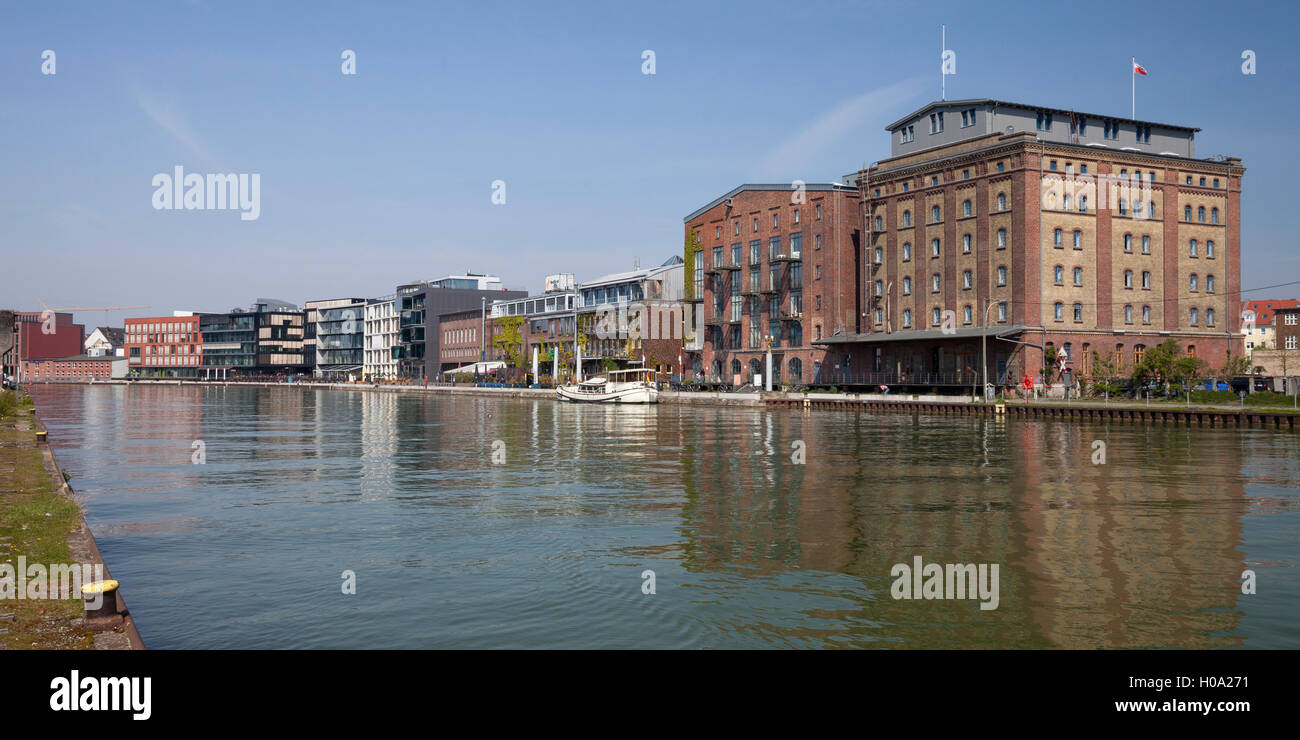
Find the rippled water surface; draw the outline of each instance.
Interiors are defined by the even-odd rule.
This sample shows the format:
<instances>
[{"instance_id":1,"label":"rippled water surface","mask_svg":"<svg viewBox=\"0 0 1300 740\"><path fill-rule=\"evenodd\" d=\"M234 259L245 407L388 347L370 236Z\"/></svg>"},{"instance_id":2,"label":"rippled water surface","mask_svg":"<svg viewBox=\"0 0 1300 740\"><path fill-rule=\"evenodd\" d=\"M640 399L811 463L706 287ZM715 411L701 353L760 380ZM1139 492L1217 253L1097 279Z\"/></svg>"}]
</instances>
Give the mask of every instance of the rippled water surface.
<instances>
[{"instance_id":1,"label":"rippled water surface","mask_svg":"<svg viewBox=\"0 0 1300 740\"><path fill-rule=\"evenodd\" d=\"M530 401L285 388L37 386L32 393L100 545L150 648L287 648L1188 647L1300 647L1300 435L1287 432L1108 424L677 406L605 408ZM999 564L998 608L981 611L978 600L895 600L890 569L919 555L925 563ZM1243 595L1240 580L1246 568L1257 575L1257 594ZM340 593L344 570L356 573L357 594ZM656 594L642 594L644 570L654 570ZM1106 464L1091 463L1097 439L1106 443ZM205 443L206 464L192 464L194 441ZM492 464L495 440L506 459Z\"/></svg>"}]
</instances>

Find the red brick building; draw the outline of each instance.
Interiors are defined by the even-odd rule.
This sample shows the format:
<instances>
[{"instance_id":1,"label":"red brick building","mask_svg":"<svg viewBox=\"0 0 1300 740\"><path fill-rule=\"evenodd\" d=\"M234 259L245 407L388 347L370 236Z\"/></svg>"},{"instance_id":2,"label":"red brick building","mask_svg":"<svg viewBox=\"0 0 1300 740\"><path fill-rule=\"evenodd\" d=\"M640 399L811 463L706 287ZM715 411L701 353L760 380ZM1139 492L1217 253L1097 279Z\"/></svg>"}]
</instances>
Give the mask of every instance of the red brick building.
<instances>
[{"instance_id":1,"label":"red brick building","mask_svg":"<svg viewBox=\"0 0 1300 740\"><path fill-rule=\"evenodd\" d=\"M773 387L823 382L827 370L827 349L816 343L830 337L860 330L861 220L858 189L842 184L742 184L684 218L688 243L685 281L688 310L702 303L704 339L701 351L686 350L687 378L732 385L753 382L755 375L766 374L766 349L771 346Z\"/></svg>"},{"instance_id":2,"label":"red brick building","mask_svg":"<svg viewBox=\"0 0 1300 740\"><path fill-rule=\"evenodd\" d=\"M107 380L126 376L128 361L125 357L80 355L72 357L52 359L26 360L23 364L23 379L32 382Z\"/></svg>"},{"instance_id":3,"label":"red brick building","mask_svg":"<svg viewBox=\"0 0 1300 740\"><path fill-rule=\"evenodd\" d=\"M482 361L503 361L507 358L493 344L499 328L495 321L488 315L484 321L484 312L480 307L462 311L440 314L438 323L440 335L440 371L446 371Z\"/></svg>"},{"instance_id":4,"label":"red brick building","mask_svg":"<svg viewBox=\"0 0 1300 740\"><path fill-rule=\"evenodd\" d=\"M197 377L201 375L203 338L200 329L200 318L196 316L167 316L125 319L126 354L131 374L142 377Z\"/></svg>"},{"instance_id":5,"label":"red brick building","mask_svg":"<svg viewBox=\"0 0 1300 740\"><path fill-rule=\"evenodd\" d=\"M839 361L842 384L970 387L980 376L981 337L987 339L989 382L1015 382L1021 375L1041 372L1045 352L1065 351L1075 377L1092 375L1095 358L1112 358L1124 372L1141 358L1144 351L1171 338L1215 368L1244 348L1239 328L1241 160L1234 158L1195 159L1194 128L1099 116L985 99L935 102L891 124L892 155L857 174L866 242L860 276L863 309L857 333L823 339L822 346Z\"/></svg>"},{"instance_id":6,"label":"red brick building","mask_svg":"<svg viewBox=\"0 0 1300 740\"><path fill-rule=\"evenodd\" d=\"M63 358L82 354L85 337L85 326L73 322L73 314L61 312L46 314L39 312L14 312L13 356L15 365L21 373L25 360Z\"/></svg>"}]
</instances>

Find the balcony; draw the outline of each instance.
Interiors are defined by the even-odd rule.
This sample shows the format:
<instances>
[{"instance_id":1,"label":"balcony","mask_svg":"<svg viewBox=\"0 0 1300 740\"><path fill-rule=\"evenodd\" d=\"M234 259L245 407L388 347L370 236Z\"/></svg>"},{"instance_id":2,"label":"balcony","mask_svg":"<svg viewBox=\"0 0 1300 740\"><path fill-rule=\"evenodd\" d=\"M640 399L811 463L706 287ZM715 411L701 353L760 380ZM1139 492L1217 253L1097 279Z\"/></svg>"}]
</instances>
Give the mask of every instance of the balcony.
<instances>
[{"instance_id":1,"label":"balcony","mask_svg":"<svg viewBox=\"0 0 1300 740\"><path fill-rule=\"evenodd\" d=\"M791 251L774 255L769 259L772 263L801 261L801 251Z\"/></svg>"},{"instance_id":2,"label":"balcony","mask_svg":"<svg viewBox=\"0 0 1300 740\"><path fill-rule=\"evenodd\" d=\"M801 320L803 315L802 310L793 310L786 308L781 310L780 315L782 320L793 321Z\"/></svg>"},{"instance_id":3,"label":"balcony","mask_svg":"<svg viewBox=\"0 0 1300 740\"><path fill-rule=\"evenodd\" d=\"M722 269L728 271L738 271L742 269L741 265L737 263L727 265L723 265Z\"/></svg>"}]
</instances>

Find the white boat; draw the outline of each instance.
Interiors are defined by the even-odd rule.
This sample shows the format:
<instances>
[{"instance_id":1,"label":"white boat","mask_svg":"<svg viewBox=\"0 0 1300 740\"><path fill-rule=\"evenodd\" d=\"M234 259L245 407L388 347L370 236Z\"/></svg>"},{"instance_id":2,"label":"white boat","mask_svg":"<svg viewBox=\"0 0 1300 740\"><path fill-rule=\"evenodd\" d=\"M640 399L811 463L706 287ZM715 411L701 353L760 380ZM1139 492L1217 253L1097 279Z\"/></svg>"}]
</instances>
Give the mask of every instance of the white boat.
<instances>
[{"instance_id":1,"label":"white boat","mask_svg":"<svg viewBox=\"0 0 1300 740\"><path fill-rule=\"evenodd\" d=\"M557 396L560 400L583 403L639 404L657 403L658 388L655 378L655 371L651 369L612 370L605 376L593 377L575 385L565 385L557 388Z\"/></svg>"}]
</instances>

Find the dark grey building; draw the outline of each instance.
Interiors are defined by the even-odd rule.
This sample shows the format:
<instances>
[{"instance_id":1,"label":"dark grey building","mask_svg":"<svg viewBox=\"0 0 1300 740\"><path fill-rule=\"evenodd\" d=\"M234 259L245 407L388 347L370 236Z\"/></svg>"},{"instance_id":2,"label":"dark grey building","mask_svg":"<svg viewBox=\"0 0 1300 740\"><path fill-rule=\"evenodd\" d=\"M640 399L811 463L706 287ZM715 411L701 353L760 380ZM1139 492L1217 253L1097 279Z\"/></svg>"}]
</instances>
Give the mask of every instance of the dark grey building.
<instances>
[{"instance_id":1,"label":"dark grey building","mask_svg":"<svg viewBox=\"0 0 1300 740\"><path fill-rule=\"evenodd\" d=\"M434 280L409 283L396 288L397 309L399 316L399 340L393 351L398 361L398 376L404 378L417 379L438 377L441 360L439 352L439 318L441 314L487 306L489 311L493 301L527 297L527 291L502 289L499 278L471 273L466 275L450 276Z\"/></svg>"},{"instance_id":2,"label":"dark grey building","mask_svg":"<svg viewBox=\"0 0 1300 740\"><path fill-rule=\"evenodd\" d=\"M236 309L228 313L200 313L200 333L203 338L203 366L207 371L203 375L221 374L225 375L282 374L301 374L311 369L304 356L305 313L295 305L274 299L259 299L247 310Z\"/></svg>"}]
</instances>

